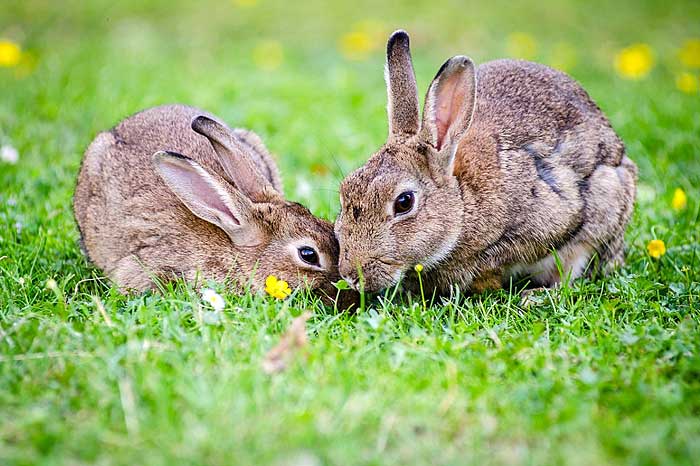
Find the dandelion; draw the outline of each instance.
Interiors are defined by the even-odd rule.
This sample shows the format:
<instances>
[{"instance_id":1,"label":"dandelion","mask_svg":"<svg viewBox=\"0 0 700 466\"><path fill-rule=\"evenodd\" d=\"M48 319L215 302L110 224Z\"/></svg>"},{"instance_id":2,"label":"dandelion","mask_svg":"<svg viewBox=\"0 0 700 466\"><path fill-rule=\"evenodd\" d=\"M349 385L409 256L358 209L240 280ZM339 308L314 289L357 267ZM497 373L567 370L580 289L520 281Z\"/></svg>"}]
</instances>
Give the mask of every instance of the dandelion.
<instances>
[{"instance_id":1,"label":"dandelion","mask_svg":"<svg viewBox=\"0 0 700 466\"><path fill-rule=\"evenodd\" d=\"M688 72L682 72L676 76L676 87L682 92L690 94L697 93L700 87L698 80L696 76Z\"/></svg>"},{"instance_id":2,"label":"dandelion","mask_svg":"<svg viewBox=\"0 0 700 466\"><path fill-rule=\"evenodd\" d=\"M352 30L342 35L339 40L338 46L342 55L349 60L363 60L367 58L370 53L378 49L383 42L385 34L385 28L383 24L374 20L365 20L354 24Z\"/></svg>"},{"instance_id":3,"label":"dandelion","mask_svg":"<svg viewBox=\"0 0 700 466\"><path fill-rule=\"evenodd\" d=\"M12 67L17 66L20 62L22 55L21 47L16 43L7 39L0 39L0 67Z\"/></svg>"},{"instance_id":4,"label":"dandelion","mask_svg":"<svg viewBox=\"0 0 700 466\"><path fill-rule=\"evenodd\" d=\"M18 280L19 285L22 286L25 284L25 279L24 277L20 277Z\"/></svg>"},{"instance_id":5,"label":"dandelion","mask_svg":"<svg viewBox=\"0 0 700 466\"><path fill-rule=\"evenodd\" d=\"M655 239L650 241L647 245L647 250L650 256L655 259L659 259L666 253L666 249L665 245L663 241L658 239Z\"/></svg>"},{"instance_id":6,"label":"dandelion","mask_svg":"<svg viewBox=\"0 0 700 466\"><path fill-rule=\"evenodd\" d=\"M414 270L418 273L420 273L422 272L424 268L422 264L419 263L414 266Z\"/></svg>"},{"instance_id":7,"label":"dandelion","mask_svg":"<svg viewBox=\"0 0 700 466\"><path fill-rule=\"evenodd\" d=\"M221 295L212 289L207 288L202 290L202 300L209 304L215 311L219 311L223 310L225 306L225 302Z\"/></svg>"},{"instance_id":8,"label":"dandelion","mask_svg":"<svg viewBox=\"0 0 700 466\"><path fill-rule=\"evenodd\" d=\"M676 188L671 202L672 208L677 211L680 211L685 209L687 205L687 196L683 189L679 188Z\"/></svg>"},{"instance_id":9,"label":"dandelion","mask_svg":"<svg viewBox=\"0 0 700 466\"><path fill-rule=\"evenodd\" d=\"M0 147L0 161L13 165L17 163L19 158L19 154L16 148L9 145L4 145Z\"/></svg>"},{"instance_id":10,"label":"dandelion","mask_svg":"<svg viewBox=\"0 0 700 466\"><path fill-rule=\"evenodd\" d=\"M281 300L286 298L291 294L291 290L287 282L283 280L279 280L276 276L270 275L266 278L265 285L265 291L270 295L276 298Z\"/></svg>"},{"instance_id":11,"label":"dandelion","mask_svg":"<svg viewBox=\"0 0 700 466\"><path fill-rule=\"evenodd\" d=\"M275 40L265 40L258 43L253 50L253 60L256 66L261 69L267 71L272 71L280 67L284 59L284 53L281 43Z\"/></svg>"},{"instance_id":12,"label":"dandelion","mask_svg":"<svg viewBox=\"0 0 700 466\"><path fill-rule=\"evenodd\" d=\"M46 288L50 290L55 292L58 290L58 286L56 281L54 280L56 279L50 278L52 279L48 279L46 283Z\"/></svg>"},{"instance_id":13,"label":"dandelion","mask_svg":"<svg viewBox=\"0 0 700 466\"><path fill-rule=\"evenodd\" d=\"M679 52L679 58L683 65L690 68L700 68L700 39L694 38L686 41L682 47Z\"/></svg>"},{"instance_id":14,"label":"dandelion","mask_svg":"<svg viewBox=\"0 0 700 466\"><path fill-rule=\"evenodd\" d=\"M644 78L651 70L654 64L654 59L651 47L647 44L637 43L623 49L615 56L615 67L619 75L626 79L637 80Z\"/></svg>"},{"instance_id":15,"label":"dandelion","mask_svg":"<svg viewBox=\"0 0 700 466\"><path fill-rule=\"evenodd\" d=\"M537 51L537 44L535 38L530 34L519 32L514 32L509 35L507 39L507 45L506 47L508 56L525 59L531 59L535 58Z\"/></svg>"}]
</instances>

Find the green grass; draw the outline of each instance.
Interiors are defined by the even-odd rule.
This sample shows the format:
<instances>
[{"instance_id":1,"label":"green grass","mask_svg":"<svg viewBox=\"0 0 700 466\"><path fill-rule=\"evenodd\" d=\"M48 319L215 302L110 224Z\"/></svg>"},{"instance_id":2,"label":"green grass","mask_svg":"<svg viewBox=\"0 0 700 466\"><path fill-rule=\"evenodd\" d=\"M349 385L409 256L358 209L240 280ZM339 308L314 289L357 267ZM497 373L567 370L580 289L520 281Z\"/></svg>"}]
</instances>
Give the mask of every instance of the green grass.
<instances>
[{"instance_id":1,"label":"green grass","mask_svg":"<svg viewBox=\"0 0 700 466\"><path fill-rule=\"evenodd\" d=\"M700 462L700 263L698 218L700 206L700 99L676 90L674 76L682 69L675 52L687 38L700 37L700 5L696 2L562 2L516 6L501 1L468 5L432 2L376 6L362 2L294 4L262 0L247 9L230 2L59 2L11 1L0 6L0 36L18 40L37 62L29 76L16 77L16 69L0 68L0 145L13 145L21 155L17 165L0 163L0 464L514 464L690 464ZM386 138L382 43L362 61L347 61L338 50L337 39L362 19L378 20L386 32L401 26L412 32L419 85L423 90L443 60L453 53L470 53L478 62L506 55L511 31L526 32L537 41L533 59L549 63L556 58L557 43L566 42L576 56L568 71L580 80L610 117L640 169L640 196L628 235L628 263L618 274L545 293L529 310L520 307L518 295L507 290L435 303L424 309L421 300L404 296L371 302L364 313L338 316L299 293L283 303L261 295L226 296L227 304L219 323L211 323L197 293L180 283L161 293L122 297L80 256L70 200L82 152L97 132L144 107L173 101L196 105L260 133L279 160L289 197L308 204L316 214L333 219L337 210L337 186L344 173L360 165ZM279 375L265 375L260 363L294 316L312 309L306 352ZM612 63L617 50L637 41L651 44L657 63L648 77L637 82L616 77ZM256 67L250 52L260 40L280 40L285 57L274 72ZM657 262L646 255L646 243L655 237L666 242L668 253ZM688 194L688 208L676 213L669 202L677 186ZM56 291L45 288L49 278L57 281ZM311 195L298 187L311 182Z\"/></svg>"}]
</instances>

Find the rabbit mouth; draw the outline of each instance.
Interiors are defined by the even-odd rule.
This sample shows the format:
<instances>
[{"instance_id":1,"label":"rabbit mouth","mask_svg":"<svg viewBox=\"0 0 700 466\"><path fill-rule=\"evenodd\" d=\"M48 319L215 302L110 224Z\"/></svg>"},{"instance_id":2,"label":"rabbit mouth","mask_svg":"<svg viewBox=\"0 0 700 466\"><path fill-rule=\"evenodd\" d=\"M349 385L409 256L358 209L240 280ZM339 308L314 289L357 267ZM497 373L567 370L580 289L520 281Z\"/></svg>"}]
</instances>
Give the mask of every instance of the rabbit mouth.
<instances>
[{"instance_id":1,"label":"rabbit mouth","mask_svg":"<svg viewBox=\"0 0 700 466\"><path fill-rule=\"evenodd\" d=\"M357 279L352 285L357 291L364 291L370 293L379 293L395 285L400 282L403 276L403 270L399 267L394 267L392 271L385 270L384 268L375 268L369 273L365 275L361 285ZM379 261L383 264L387 264L385 261ZM400 265L397 261L396 266Z\"/></svg>"}]
</instances>

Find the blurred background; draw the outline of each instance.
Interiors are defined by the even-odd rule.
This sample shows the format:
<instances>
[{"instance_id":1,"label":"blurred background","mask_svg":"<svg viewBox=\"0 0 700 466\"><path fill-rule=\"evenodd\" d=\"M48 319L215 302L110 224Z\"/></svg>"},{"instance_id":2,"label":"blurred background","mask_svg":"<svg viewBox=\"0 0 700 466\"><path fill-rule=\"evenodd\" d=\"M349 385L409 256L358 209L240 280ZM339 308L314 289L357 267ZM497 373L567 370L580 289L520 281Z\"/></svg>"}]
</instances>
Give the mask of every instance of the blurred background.
<instances>
[{"instance_id":1,"label":"blurred background","mask_svg":"<svg viewBox=\"0 0 700 466\"><path fill-rule=\"evenodd\" d=\"M467 54L479 62L501 57L515 57L542 62L570 73L583 84L610 117L642 171L641 200L671 193L663 177L674 176L687 191L697 184L697 138L690 135L699 129L700 7L699 1L617 1L464 2L409 1L405 2L236 0L203 1L159 0L94 1L4 0L0 8L0 171L21 170L40 192L66 209L81 154L98 131L109 128L128 115L151 105L178 102L198 106L219 115L232 126L245 126L259 133L279 159L289 197L309 204L316 213L333 218L337 203L335 190L343 174L358 166L385 141L386 125L383 69L385 40L392 29L405 28L411 35L419 88L422 93L441 63L452 54ZM2 189L17 192L23 188L7 184Z\"/></svg>"}]
</instances>

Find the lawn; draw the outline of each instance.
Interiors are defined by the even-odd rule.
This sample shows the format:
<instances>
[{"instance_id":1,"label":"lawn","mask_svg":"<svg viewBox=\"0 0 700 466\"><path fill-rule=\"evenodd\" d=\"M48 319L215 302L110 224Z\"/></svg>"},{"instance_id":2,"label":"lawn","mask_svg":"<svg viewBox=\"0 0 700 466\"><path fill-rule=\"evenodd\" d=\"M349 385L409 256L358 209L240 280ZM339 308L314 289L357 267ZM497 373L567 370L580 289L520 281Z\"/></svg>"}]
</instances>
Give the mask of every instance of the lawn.
<instances>
[{"instance_id":1,"label":"lawn","mask_svg":"<svg viewBox=\"0 0 700 466\"><path fill-rule=\"evenodd\" d=\"M9 0L0 5L0 40L5 40L5 66L0 66L0 285L0 464L280 464L697 464L700 460L700 130L699 63L700 5L697 1L550 2L420 3L242 0L211 2L164 1L62 2ZM162 292L123 297L81 255L70 203L82 152L95 135L135 111L158 104L180 102L198 106L260 134L279 161L288 197L308 205L314 213L332 220L338 210L337 187L344 174L361 164L387 137L382 49L388 32L401 26L411 32L419 88L423 91L444 59L461 52L480 62L503 56L518 56L562 67L580 81L610 118L640 170L637 206L627 234L627 266L607 278L583 281L536 296L533 306L523 308L516 289L428 302L400 294L367 301L366 309L353 315L337 314L299 291L283 302L264 295L225 295L226 307L220 315L210 312L197 292L180 282ZM295 317L308 310L313 314L307 325L308 342L283 372L269 375L261 363ZM653 239L664 241L665 255L652 259L646 247ZM10 43L22 48L13 58Z\"/></svg>"}]
</instances>

